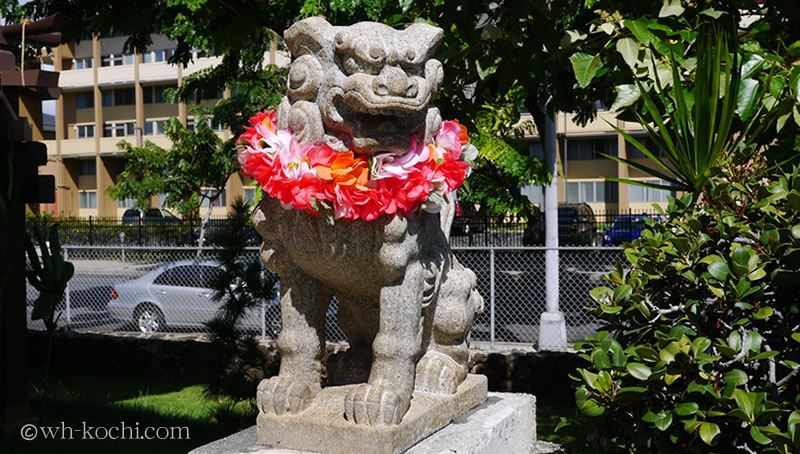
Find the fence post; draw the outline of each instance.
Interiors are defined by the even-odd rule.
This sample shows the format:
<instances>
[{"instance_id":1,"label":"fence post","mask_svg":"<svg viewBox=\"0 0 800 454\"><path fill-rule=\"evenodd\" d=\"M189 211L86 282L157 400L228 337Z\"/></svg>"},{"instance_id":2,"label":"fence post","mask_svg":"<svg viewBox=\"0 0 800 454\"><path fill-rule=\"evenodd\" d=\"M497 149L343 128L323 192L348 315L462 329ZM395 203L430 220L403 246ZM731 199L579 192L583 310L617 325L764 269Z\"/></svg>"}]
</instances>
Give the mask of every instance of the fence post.
<instances>
[{"instance_id":1,"label":"fence post","mask_svg":"<svg viewBox=\"0 0 800 454\"><path fill-rule=\"evenodd\" d=\"M567 346L565 318L559 308L559 271L558 206L557 147L556 128L554 116L550 114L547 119L544 134L544 141L547 165L552 178L545 189L545 243L546 311L541 314L540 319L539 342L539 350L564 350Z\"/></svg>"},{"instance_id":2,"label":"fence post","mask_svg":"<svg viewBox=\"0 0 800 454\"><path fill-rule=\"evenodd\" d=\"M493 349L495 345L495 250L492 246L490 249L490 321L490 347Z\"/></svg>"},{"instance_id":3,"label":"fence post","mask_svg":"<svg viewBox=\"0 0 800 454\"><path fill-rule=\"evenodd\" d=\"M66 327L68 330L71 329L71 315L70 292L70 285L68 280L67 282L65 292L65 301L66 323ZM63 257L65 262L69 260L68 251L68 247L63 247Z\"/></svg>"},{"instance_id":4,"label":"fence post","mask_svg":"<svg viewBox=\"0 0 800 454\"><path fill-rule=\"evenodd\" d=\"M93 246L93 218L90 214L89 219L89 242L90 246Z\"/></svg>"},{"instance_id":5,"label":"fence post","mask_svg":"<svg viewBox=\"0 0 800 454\"><path fill-rule=\"evenodd\" d=\"M119 236L120 240L120 244L122 264L124 265L126 261L125 252L125 247L124 242L125 238L125 234L124 232L120 232Z\"/></svg>"}]
</instances>

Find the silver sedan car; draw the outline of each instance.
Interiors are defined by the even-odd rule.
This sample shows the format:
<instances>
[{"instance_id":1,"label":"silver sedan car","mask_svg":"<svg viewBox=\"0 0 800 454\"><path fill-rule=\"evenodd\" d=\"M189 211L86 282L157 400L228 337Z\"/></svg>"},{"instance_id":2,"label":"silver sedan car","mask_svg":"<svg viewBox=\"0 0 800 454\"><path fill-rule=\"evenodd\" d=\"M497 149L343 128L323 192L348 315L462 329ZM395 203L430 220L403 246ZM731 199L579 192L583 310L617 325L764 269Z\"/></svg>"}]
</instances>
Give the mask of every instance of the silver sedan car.
<instances>
[{"instance_id":1,"label":"silver sedan car","mask_svg":"<svg viewBox=\"0 0 800 454\"><path fill-rule=\"evenodd\" d=\"M112 287L108 308L110 313L119 320L126 322L132 321L136 328L144 333L162 331L166 327L201 327L218 313L221 303L213 300L213 283L222 271L220 262L204 260L193 260L168 263L134 280L117 283ZM271 301L265 301L263 305L267 333L274 336L280 330L280 311L277 297ZM241 328L262 331L262 307L256 307L247 312L242 321Z\"/></svg>"}]
</instances>

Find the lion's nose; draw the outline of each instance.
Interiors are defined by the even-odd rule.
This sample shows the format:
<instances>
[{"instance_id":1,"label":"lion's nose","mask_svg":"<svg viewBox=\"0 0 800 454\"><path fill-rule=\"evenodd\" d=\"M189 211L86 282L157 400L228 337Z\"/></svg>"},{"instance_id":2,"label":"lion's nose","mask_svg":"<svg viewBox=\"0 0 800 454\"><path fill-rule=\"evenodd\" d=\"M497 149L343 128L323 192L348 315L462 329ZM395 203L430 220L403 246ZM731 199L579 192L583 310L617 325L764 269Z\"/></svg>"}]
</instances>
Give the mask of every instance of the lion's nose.
<instances>
[{"instance_id":1,"label":"lion's nose","mask_svg":"<svg viewBox=\"0 0 800 454\"><path fill-rule=\"evenodd\" d=\"M381 71L380 74L376 76L373 82L373 90L377 95L384 96L415 97L417 93L416 83L413 82L401 68L386 65Z\"/></svg>"}]
</instances>

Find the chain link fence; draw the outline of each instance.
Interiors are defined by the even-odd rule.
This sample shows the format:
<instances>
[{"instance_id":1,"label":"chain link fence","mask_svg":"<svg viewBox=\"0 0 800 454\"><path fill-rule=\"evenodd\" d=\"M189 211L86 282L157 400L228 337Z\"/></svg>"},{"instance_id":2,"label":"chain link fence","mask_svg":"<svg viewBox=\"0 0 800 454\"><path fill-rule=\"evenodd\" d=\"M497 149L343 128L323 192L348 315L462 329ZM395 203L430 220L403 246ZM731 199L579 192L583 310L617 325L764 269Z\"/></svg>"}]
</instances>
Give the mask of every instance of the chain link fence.
<instances>
[{"instance_id":1,"label":"chain link fence","mask_svg":"<svg viewBox=\"0 0 800 454\"><path fill-rule=\"evenodd\" d=\"M212 248L164 247L64 246L63 250L76 269L63 301L57 308L61 313L60 325L72 330L102 332L146 332L209 333L205 324L217 313L220 303L213 300L212 282L218 270L214 261L216 251ZM454 247L453 251L461 263L475 272L478 278L478 288L485 301L485 310L473 323L472 340L490 343L538 344L539 338L539 318L545 307L545 247L472 247ZM598 326L593 316L585 310L593 304L588 291L604 282L603 276L615 267L617 260L625 260L620 248L561 247L560 252L560 308L565 317L568 343L576 342L595 332ZM263 338L275 338L280 329L280 313L277 296L246 313L241 328ZM328 341L345 341L337 321L337 303L334 297L326 318ZM38 292L28 285L29 329L44 330L44 323L29 319ZM246 255L257 256L258 247L247 248Z\"/></svg>"}]
</instances>

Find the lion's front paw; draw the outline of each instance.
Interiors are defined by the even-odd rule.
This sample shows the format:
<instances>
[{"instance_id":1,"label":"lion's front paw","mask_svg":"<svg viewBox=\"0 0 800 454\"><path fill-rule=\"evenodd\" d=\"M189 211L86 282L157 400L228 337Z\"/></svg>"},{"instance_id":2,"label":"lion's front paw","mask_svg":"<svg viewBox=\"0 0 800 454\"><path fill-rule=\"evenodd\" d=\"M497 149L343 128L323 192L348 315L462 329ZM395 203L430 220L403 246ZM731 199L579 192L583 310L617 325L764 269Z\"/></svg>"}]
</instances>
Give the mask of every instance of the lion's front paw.
<instances>
[{"instance_id":1,"label":"lion's front paw","mask_svg":"<svg viewBox=\"0 0 800 454\"><path fill-rule=\"evenodd\" d=\"M410 395L403 395L389 387L376 384L362 384L350 391L345 400L345 418L349 421L359 424L375 426L398 425L410 406Z\"/></svg>"},{"instance_id":2,"label":"lion's front paw","mask_svg":"<svg viewBox=\"0 0 800 454\"><path fill-rule=\"evenodd\" d=\"M257 390L257 405L261 412L278 415L287 414L296 414L301 412L307 408L318 391L312 384L288 378L278 376L267 379L261 381Z\"/></svg>"},{"instance_id":3,"label":"lion's front paw","mask_svg":"<svg viewBox=\"0 0 800 454\"><path fill-rule=\"evenodd\" d=\"M458 386L463 382L467 375L467 371L465 367L459 364L449 356L440 352L432 351L428 351L423 357L417 365L416 370L415 387L417 391L425 392L435 394L454 394Z\"/></svg>"}]
</instances>

